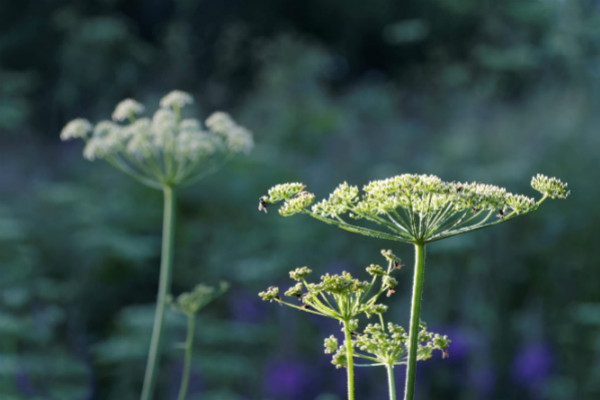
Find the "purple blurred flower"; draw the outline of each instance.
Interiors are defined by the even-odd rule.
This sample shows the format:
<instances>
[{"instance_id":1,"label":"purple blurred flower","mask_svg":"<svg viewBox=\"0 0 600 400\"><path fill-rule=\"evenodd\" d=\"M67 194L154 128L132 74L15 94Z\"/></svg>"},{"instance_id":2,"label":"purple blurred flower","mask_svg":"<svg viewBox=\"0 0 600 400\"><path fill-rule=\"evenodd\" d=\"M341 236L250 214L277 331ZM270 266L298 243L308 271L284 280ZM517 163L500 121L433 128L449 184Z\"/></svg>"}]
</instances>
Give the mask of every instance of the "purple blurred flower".
<instances>
[{"instance_id":1,"label":"purple blurred flower","mask_svg":"<svg viewBox=\"0 0 600 400\"><path fill-rule=\"evenodd\" d=\"M315 379L318 375L307 366L305 364L283 360L277 360L269 363L265 369L263 386L266 395L275 399L290 400L304 400L315 397L320 388L320 382Z\"/></svg>"},{"instance_id":2,"label":"purple blurred flower","mask_svg":"<svg viewBox=\"0 0 600 400\"><path fill-rule=\"evenodd\" d=\"M524 387L535 389L541 384L547 380L551 371L553 361L553 357L550 348L544 343L534 343L523 347L519 350L514 359L512 365L513 380Z\"/></svg>"},{"instance_id":3,"label":"purple blurred flower","mask_svg":"<svg viewBox=\"0 0 600 400\"><path fill-rule=\"evenodd\" d=\"M35 395L35 390L29 375L26 370L20 369L15 375L15 384L18 389L19 393L26 395Z\"/></svg>"}]
</instances>

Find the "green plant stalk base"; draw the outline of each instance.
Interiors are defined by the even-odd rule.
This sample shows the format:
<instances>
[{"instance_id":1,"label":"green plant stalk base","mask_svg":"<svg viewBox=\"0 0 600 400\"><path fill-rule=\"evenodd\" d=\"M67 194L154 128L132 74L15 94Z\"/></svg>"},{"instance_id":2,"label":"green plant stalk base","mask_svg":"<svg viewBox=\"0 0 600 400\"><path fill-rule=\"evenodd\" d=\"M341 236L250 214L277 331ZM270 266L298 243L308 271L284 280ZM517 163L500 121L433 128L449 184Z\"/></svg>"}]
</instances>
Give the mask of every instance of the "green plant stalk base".
<instances>
[{"instance_id":1,"label":"green plant stalk base","mask_svg":"<svg viewBox=\"0 0 600 400\"><path fill-rule=\"evenodd\" d=\"M423 282L425 253L425 245L422 243L415 243L415 260L411 312L409 334L409 343L405 390L404 400L413 400L414 396L414 390L416 373L417 355L418 339Z\"/></svg>"},{"instance_id":2,"label":"green plant stalk base","mask_svg":"<svg viewBox=\"0 0 600 400\"><path fill-rule=\"evenodd\" d=\"M353 358L353 352L351 340L351 334L348 321L344 321L344 329L346 345L347 371L347 382L348 400L354 400L354 381Z\"/></svg>"},{"instance_id":3,"label":"green plant stalk base","mask_svg":"<svg viewBox=\"0 0 600 400\"><path fill-rule=\"evenodd\" d=\"M394 379L393 370L393 364L391 364L386 366L388 382L389 398L389 400L396 400L396 392Z\"/></svg>"},{"instance_id":4,"label":"green plant stalk base","mask_svg":"<svg viewBox=\"0 0 600 400\"><path fill-rule=\"evenodd\" d=\"M155 316L147 364L141 396L141 400L151 400L153 396L161 347L166 302L166 298L170 291L171 279L173 263L173 254L175 227L175 192L172 187L166 186L163 188L164 198L164 206L161 261L159 283Z\"/></svg>"},{"instance_id":5,"label":"green plant stalk base","mask_svg":"<svg viewBox=\"0 0 600 400\"><path fill-rule=\"evenodd\" d=\"M188 387L190 370L192 355L193 341L194 337L195 315L193 314L188 314L188 320L187 333L185 345L184 367L183 368L182 376L178 398L178 400L185 400L186 395Z\"/></svg>"}]
</instances>

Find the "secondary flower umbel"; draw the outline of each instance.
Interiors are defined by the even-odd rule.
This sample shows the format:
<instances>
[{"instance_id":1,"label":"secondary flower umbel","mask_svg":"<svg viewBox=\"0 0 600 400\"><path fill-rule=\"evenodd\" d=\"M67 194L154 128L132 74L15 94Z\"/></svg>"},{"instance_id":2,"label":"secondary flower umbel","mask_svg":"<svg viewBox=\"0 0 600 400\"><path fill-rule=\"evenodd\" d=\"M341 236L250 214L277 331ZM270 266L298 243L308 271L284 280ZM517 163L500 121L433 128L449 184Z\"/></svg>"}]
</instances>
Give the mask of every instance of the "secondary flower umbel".
<instances>
[{"instance_id":1,"label":"secondary flower umbel","mask_svg":"<svg viewBox=\"0 0 600 400\"><path fill-rule=\"evenodd\" d=\"M285 297L298 298L301 304L297 305L284 300L280 296L278 287L271 286L265 291L258 293L264 301L276 301L282 304L307 312L331 318L354 325L354 319L363 314L369 316L382 314L387 310L387 306L376 302L383 293L390 295L394 292L393 288L397 285L397 280L390 275L400 264L400 260L388 249L381 252L388 262L387 269L375 264L370 265L365 269L371 277L371 281L361 281L352 277L348 272L344 271L338 275L323 274L319 283L308 283L305 278L313 272L307 267L300 267L289 272L291 279L298 281L285 292ZM380 284L376 285L378 279Z\"/></svg>"},{"instance_id":2,"label":"secondary flower umbel","mask_svg":"<svg viewBox=\"0 0 600 400\"><path fill-rule=\"evenodd\" d=\"M500 223L535 210L547 197L565 199L569 194L566 184L557 179L539 174L532 178L531 186L543 195L538 201L524 195L509 193L506 189L493 185L477 183L445 182L433 175L404 174L386 179L373 181L365 185L360 195L357 187L342 183L327 197L314 205L315 195L304 190L305 185L298 183L289 183L277 185L270 189L267 195L260 198L259 209L264 210L271 204L284 201L278 212L284 216L304 213L326 223L337 226L345 230L369 236L411 243L427 243Z\"/></svg>"},{"instance_id":3,"label":"secondary flower umbel","mask_svg":"<svg viewBox=\"0 0 600 400\"><path fill-rule=\"evenodd\" d=\"M102 121L93 126L89 121L79 118L68 123L63 129L60 136L63 141L78 138L85 140L84 156L89 160L102 159L147 185L159 189L165 186L173 187L188 184L212 172L232 155L238 153L248 153L254 145L251 133L245 128L236 124L227 113L215 112L206 119L204 128L197 119L181 117L181 109L194 101L189 94L179 91L173 91L161 99L160 106L151 118L136 118L146 107L132 99L126 99L119 103L112 114L112 121Z\"/></svg>"},{"instance_id":4,"label":"secondary flower umbel","mask_svg":"<svg viewBox=\"0 0 600 400\"><path fill-rule=\"evenodd\" d=\"M367 325L362 333L354 333L353 344L358 350L354 350L353 357L368 361L362 364L355 364L355 366L392 366L406 364L408 352L408 342L409 336L402 326L388 322L386 327L382 319L379 323L372 323ZM450 341L447 336L427 331L425 324L421 323L420 327L417 352L419 361L430 359L434 350L440 350L443 358L447 356L447 351ZM324 340L325 354L333 354L332 363L338 368L346 366L346 346L338 344L337 338L332 335Z\"/></svg>"}]
</instances>

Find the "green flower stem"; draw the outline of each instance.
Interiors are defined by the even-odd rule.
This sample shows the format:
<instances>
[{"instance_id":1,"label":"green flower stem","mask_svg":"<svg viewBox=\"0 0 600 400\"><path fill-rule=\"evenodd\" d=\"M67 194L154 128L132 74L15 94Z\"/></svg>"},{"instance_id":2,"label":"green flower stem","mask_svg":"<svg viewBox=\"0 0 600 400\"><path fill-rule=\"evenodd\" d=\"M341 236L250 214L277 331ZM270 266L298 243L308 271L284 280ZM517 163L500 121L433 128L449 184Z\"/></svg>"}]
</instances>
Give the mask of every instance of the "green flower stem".
<instances>
[{"instance_id":1,"label":"green flower stem","mask_svg":"<svg viewBox=\"0 0 600 400\"><path fill-rule=\"evenodd\" d=\"M344 329L346 346L347 372L347 382L348 396L348 400L354 400L354 381L353 358L353 351L351 338L351 334L349 326L349 321L345 320L344 323Z\"/></svg>"},{"instance_id":2,"label":"green flower stem","mask_svg":"<svg viewBox=\"0 0 600 400\"><path fill-rule=\"evenodd\" d=\"M144 382L141 396L141 400L151 400L153 396L157 372L157 367L160 351L163 330L164 316L167 295L170 290L171 278L173 262L173 254L175 227L175 189L169 186L163 187L164 199L164 207L161 262L159 284L155 317Z\"/></svg>"},{"instance_id":3,"label":"green flower stem","mask_svg":"<svg viewBox=\"0 0 600 400\"><path fill-rule=\"evenodd\" d=\"M394 378L393 371L393 363L391 363L386 365L387 375L388 380L389 398L391 400L396 400L396 394Z\"/></svg>"},{"instance_id":4,"label":"green flower stem","mask_svg":"<svg viewBox=\"0 0 600 400\"><path fill-rule=\"evenodd\" d=\"M409 341L407 365L405 392L404 400L413 400L414 396L414 389L416 373L417 354L421 304L424 272L425 243L415 243L415 261L412 300L409 334Z\"/></svg>"},{"instance_id":5,"label":"green flower stem","mask_svg":"<svg viewBox=\"0 0 600 400\"><path fill-rule=\"evenodd\" d=\"M195 314L188 314L188 324L187 335L185 345L184 368L183 366L182 376L178 398L178 400L184 400L186 396L189 381L189 377L192 354L193 339L194 334Z\"/></svg>"}]
</instances>

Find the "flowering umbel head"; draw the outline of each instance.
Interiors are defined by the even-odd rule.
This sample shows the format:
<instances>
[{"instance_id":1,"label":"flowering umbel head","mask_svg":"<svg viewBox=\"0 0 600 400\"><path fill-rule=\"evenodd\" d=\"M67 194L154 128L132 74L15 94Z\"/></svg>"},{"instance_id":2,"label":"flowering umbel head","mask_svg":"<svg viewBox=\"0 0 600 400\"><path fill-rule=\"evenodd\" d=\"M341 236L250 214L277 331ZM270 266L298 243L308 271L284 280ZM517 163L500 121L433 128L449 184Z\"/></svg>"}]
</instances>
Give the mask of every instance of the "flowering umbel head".
<instances>
[{"instance_id":1,"label":"flowering umbel head","mask_svg":"<svg viewBox=\"0 0 600 400\"><path fill-rule=\"evenodd\" d=\"M90 160L102 159L147 185L159 189L165 186L176 186L188 184L214 171L233 155L240 153L247 154L253 147L252 134L245 128L239 125L226 113L216 112L207 118L204 128L196 118L185 119L181 117L181 109L194 101L190 94L180 91L173 91L160 99L160 106L151 118L137 118L146 109L142 104L132 99L125 99L118 104L112 114L112 121L101 121L94 126L86 119L76 119L68 123L63 129L60 136L63 141L81 137L85 142L84 157Z\"/></svg>"},{"instance_id":2,"label":"flowering umbel head","mask_svg":"<svg viewBox=\"0 0 600 400\"><path fill-rule=\"evenodd\" d=\"M284 202L279 211L284 217L299 213L307 214L321 221L355 233L381 238L412 243L426 243L500 223L535 210L547 197L565 199L569 194L564 183L557 179L539 174L532 179L532 187L544 195L539 201L524 195L510 193L502 187L476 182L446 182L434 175L403 174L386 179L373 181L364 186L361 194L357 187L342 183L327 198L315 203L315 195L304 190L306 186L300 183L279 184L269 190L268 194L260 198L260 208L265 210L268 205L279 202Z\"/></svg>"},{"instance_id":3,"label":"flowering umbel head","mask_svg":"<svg viewBox=\"0 0 600 400\"><path fill-rule=\"evenodd\" d=\"M392 294L397 282L391 275L396 268L396 261L388 260L388 269L372 264L365 268L371 277L371 281L361 281L354 278L349 272L344 271L340 274L323 274L318 283L309 283L306 279L313 271L307 267L299 267L289 272L290 278L297 282L283 293L286 297L297 298L301 304L297 305L287 301L282 298L278 287L271 286L258 295L265 301L274 301L298 309L338 320L342 322L352 320L363 314L368 317L385 313L387 309L386 305L377 303L378 298L384 293Z\"/></svg>"},{"instance_id":4,"label":"flowering umbel head","mask_svg":"<svg viewBox=\"0 0 600 400\"><path fill-rule=\"evenodd\" d=\"M362 332L355 332L352 344L357 350L353 353L353 357L368 361L368 363L361 366L389 365L389 366L405 364L408 353L408 334L402 326L388 322L386 326L381 320L380 323L372 323L367 325ZM450 341L447 336L427 331L425 324L421 324L418 336L417 361L423 361L431 358L434 350L441 350L443 359L448 356L448 348ZM346 345L338 345L338 340L332 335L324 340L325 354L332 354L332 362L337 368L346 367Z\"/></svg>"}]
</instances>

